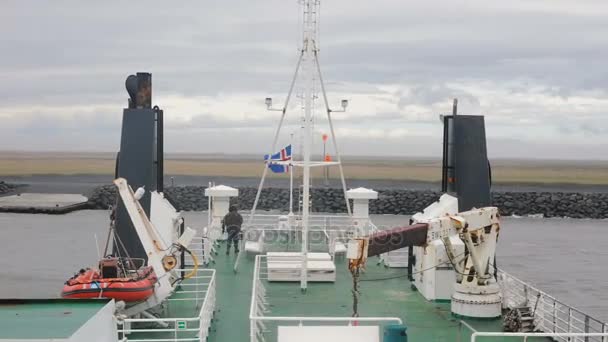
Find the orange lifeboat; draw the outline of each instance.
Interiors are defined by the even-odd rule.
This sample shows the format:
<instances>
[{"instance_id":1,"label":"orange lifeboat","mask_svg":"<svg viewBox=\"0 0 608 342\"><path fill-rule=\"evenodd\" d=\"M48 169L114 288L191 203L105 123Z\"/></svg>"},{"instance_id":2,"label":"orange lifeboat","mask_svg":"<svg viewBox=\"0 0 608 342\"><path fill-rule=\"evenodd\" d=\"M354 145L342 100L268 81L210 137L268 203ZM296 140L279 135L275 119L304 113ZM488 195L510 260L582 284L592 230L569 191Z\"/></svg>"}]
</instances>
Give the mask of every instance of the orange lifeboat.
<instances>
[{"instance_id":1,"label":"orange lifeboat","mask_svg":"<svg viewBox=\"0 0 608 342\"><path fill-rule=\"evenodd\" d=\"M157 278L151 266L141 268L128 277L118 278L103 278L100 271L96 269L90 269L82 270L77 274L66 282L60 295L64 298L78 299L101 298L110 298L127 302L133 302L145 300L154 293L154 286L157 282Z\"/></svg>"}]
</instances>

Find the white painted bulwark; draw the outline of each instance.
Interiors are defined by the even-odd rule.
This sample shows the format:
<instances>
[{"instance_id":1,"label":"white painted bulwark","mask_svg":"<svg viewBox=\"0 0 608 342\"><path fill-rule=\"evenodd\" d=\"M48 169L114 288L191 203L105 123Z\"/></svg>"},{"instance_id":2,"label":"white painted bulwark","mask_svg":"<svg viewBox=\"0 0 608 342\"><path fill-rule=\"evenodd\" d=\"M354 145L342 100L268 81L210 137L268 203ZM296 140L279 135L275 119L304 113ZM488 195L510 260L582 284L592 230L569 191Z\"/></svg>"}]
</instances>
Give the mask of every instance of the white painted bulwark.
<instances>
[{"instance_id":1,"label":"white painted bulwark","mask_svg":"<svg viewBox=\"0 0 608 342\"><path fill-rule=\"evenodd\" d=\"M82 341L101 342L110 342L117 341L117 330L113 315L115 310L115 303L112 299L104 305L100 310L96 312L85 322L74 331L71 335L60 338L55 337L23 338L11 338L7 339L0 337L0 341L5 342L13 341L26 342L78 342ZM53 319L47 311L42 311L41 315L35 323L50 323ZM53 321L54 324L61 326L62 321ZM36 325L32 325L32 329L36 329ZM53 332L49 332L48 335L53 335ZM41 332L41 337L45 334ZM45 322L47 320L50 322Z\"/></svg>"},{"instance_id":2,"label":"white painted bulwark","mask_svg":"<svg viewBox=\"0 0 608 342\"><path fill-rule=\"evenodd\" d=\"M113 314L115 310L115 304L114 300L111 300L99 311L77 330L67 341L72 342L79 342L83 341L94 342L100 342L117 341L117 329Z\"/></svg>"},{"instance_id":3,"label":"white painted bulwark","mask_svg":"<svg viewBox=\"0 0 608 342\"><path fill-rule=\"evenodd\" d=\"M337 341L360 342L380 342L379 326L278 326L278 342L333 342Z\"/></svg>"}]
</instances>

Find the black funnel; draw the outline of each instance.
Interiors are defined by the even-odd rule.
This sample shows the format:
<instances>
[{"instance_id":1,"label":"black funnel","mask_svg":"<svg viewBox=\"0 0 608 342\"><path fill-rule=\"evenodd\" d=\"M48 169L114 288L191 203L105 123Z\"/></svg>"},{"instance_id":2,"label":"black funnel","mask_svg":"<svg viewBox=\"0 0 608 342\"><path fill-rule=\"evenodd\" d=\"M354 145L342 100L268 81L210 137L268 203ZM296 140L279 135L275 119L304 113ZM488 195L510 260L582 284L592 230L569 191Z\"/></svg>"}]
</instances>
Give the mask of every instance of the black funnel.
<instances>
[{"instance_id":1,"label":"black funnel","mask_svg":"<svg viewBox=\"0 0 608 342\"><path fill-rule=\"evenodd\" d=\"M128 93L130 97L129 102L129 108L151 108L151 97L152 93L151 74L149 73L137 73L137 75L129 75L125 82L125 86Z\"/></svg>"},{"instance_id":2,"label":"black funnel","mask_svg":"<svg viewBox=\"0 0 608 342\"><path fill-rule=\"evenodd\" d=\"M132 103L134 108L136 101L138 85L138 79L136 75L129 75L126 80L125 82L125 86L128 93L130 97L130 104ZM131 108L131 104L129 107Z\"/></svg>"},{"instance_id":3,"label":"black funnel","mask_svg":"<svg viewBox=\"0 0 608 342\"><path fill-rule=\"evenodd\" d=\"M151 108L151 73L138 73L127 77L125 84L130 97L129 102L129 108L124 109L123 114L120 149L117 159L116 176L125 178L135 192L140 186L145 188L146 193L139 201L146 214L150 217L151 211L151 191L163 192L163 110L157 107ZM115 227L117 235L130 257L146 259L147 256L136 232L120 198L118 198L118 203ZM115 250L122 250L115 246Z\"/></svg>"},{"instance_id":4,"label":"black funnel","mask_svg":"<svg viewBox=\"0 0 608 342\"><path fill-rule=\"evenodd\" d=\"M453 114L449 116L444 116L444 146L442 188L442 192L454 193L458 197L459 211L465 211L475 208L491 206L491 181L490 168L487 153L484 116L478 115L458 115L455 100Z\"/></svg>"}]
</instances>

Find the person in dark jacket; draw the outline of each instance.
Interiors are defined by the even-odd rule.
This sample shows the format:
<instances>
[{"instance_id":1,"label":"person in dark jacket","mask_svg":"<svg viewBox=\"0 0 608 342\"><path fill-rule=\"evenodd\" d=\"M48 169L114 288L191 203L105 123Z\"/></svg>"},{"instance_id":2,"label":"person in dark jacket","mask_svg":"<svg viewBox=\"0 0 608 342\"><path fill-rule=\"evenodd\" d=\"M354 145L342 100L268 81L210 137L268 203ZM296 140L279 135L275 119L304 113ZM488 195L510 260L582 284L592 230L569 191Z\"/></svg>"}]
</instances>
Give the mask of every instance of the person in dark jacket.
<instances>
[{"instance_id":1,"label":"person in dark jacket","mask_svg":"<svg viewBox=\"0 0 608 342\"><path fill-rule=\"evenodd\" d=\"M228 255L230 250L231 244L234 243L235 254L239 252L239 241L243 220L242 216L238 212L236 206L230 206L228 214L226 214L222 222L222 230L223 232L227 231L228 235L227 242L227 247L226 254Z\"/></svg>"}]
</instances>

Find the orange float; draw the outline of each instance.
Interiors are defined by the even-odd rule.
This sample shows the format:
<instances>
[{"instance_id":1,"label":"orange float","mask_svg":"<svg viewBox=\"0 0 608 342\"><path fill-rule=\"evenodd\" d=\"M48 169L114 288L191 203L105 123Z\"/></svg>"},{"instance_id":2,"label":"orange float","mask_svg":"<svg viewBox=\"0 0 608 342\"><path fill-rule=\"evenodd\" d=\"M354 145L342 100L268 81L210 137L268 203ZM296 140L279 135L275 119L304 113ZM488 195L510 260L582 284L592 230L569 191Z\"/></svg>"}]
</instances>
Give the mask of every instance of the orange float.
<instances>
[{"instance_id":1,"label":"orange float","mask_svg":"<svg viewBox=\"0 0 608 342\"><path fill-rule=\"evenodd\" d=\"M154 286L157 280L156 276L151 266L138 269L131 277L119 278L102 278L100 270L90 269L82 270L77 274L66 282L61 294L63 298L79 299L102 298L110 298L127 302L132 302L145 300L154 293Z\"/></svg>"}]
</instances>

